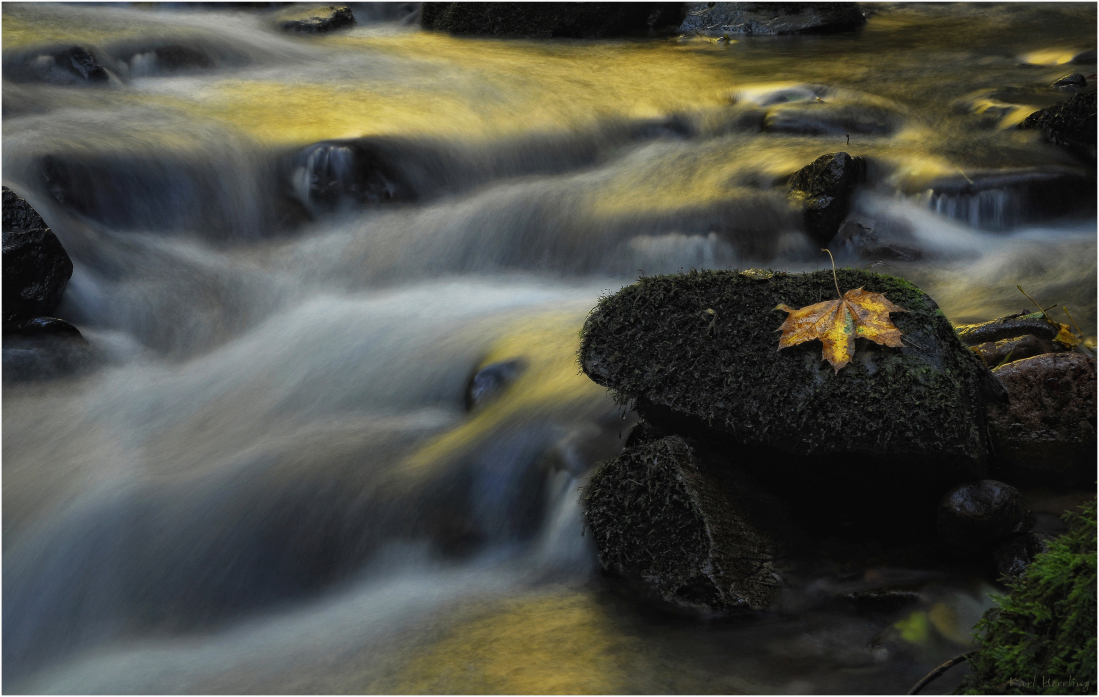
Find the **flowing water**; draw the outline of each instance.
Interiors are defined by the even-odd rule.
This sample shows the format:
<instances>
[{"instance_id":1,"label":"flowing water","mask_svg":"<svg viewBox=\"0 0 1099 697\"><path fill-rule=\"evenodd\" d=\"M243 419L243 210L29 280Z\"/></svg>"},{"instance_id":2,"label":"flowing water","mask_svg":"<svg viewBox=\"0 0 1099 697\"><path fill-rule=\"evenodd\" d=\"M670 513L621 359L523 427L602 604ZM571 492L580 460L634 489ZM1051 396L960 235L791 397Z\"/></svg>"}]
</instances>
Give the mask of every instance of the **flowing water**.
<instances>
[{"instance_id":1,"label":"flowing water","mask_svg":"<svg viewBox=\"0 0 1099 697\"><path fill-rule=\"evenodd\" d=\"M401 5L359 5L356 28L321 36L292 36L275 29L271 13L140 3L130 6L3 3L3 181L35 205L67 249L76 267L57 315L77 324L97 355L95 365L70 379L5 383L3 398L3 668L7 692L507 692L899 692L965 645L990 587L967 577L926 581L916 604L894 612L844 610L806 589L791 592L788 611L706 619L668 615L640 604L603 579L579 518L577 491L595 462L614 456L633 423L576 366L577 332L597 299L644 275L699 268L817 269L825 264L775 184L826 151L846 150L873 162L855 210L890 253L867 253L853 237L832 243L840 262L897 274L922 285L955 323L986 319L1029 307L1015 284L1046 305L1066 305L1089 337L1096 328L1095 169L1012 125L1060 97L1045 85L1076 68L1066 60L1095 45L1095 4L876 5L865 29L842 35L704 40L523 41L456 38L421 32ZM53 84L40 80L54 50L80 44L111 72L105 85ZM478 367L518 359L524 370L499 396L467 411L465 388ZM802 123L832 109L810 133L758 127L768 109L777 122ZM1061 182L1034 195L1018 178Z\"/></svg>"}]
</instances>

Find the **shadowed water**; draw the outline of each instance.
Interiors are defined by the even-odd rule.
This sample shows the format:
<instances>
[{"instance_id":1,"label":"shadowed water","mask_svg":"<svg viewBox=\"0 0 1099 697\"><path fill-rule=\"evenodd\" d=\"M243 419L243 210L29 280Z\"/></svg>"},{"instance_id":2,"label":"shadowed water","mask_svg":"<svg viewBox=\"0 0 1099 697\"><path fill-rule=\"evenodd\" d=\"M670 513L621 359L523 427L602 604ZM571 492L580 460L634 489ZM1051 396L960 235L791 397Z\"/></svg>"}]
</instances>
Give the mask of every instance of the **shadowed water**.
<instances>
[{"instance_id":1,"label":"shadowed water","mask_svg":"<svg viewBox=\"0 0 1099 697\"><path fill-rule=\"evenodd\" d=\"M59 381L5 382L3 398L3 663L6 691L71 693L900 692L966 645L991 588L972 578L939 578L903 610L842 611L806 589L791 589L790 611L705 620L653 612L603 578L580 521L577 491L596 462L615 456L633 423L576 365L577 332L598 298L644 275L698 268L818 269L827 263L785 199L784 179L822 153L842 150L871 159L870 177L853 204L860 222L902 253L876 257L847 236L830 243L839 263L904 276L927 290L954 323L983 320L1029 307L1017 284L1045 305L1066 305L1087 336L1096 332L1096 234L1094 167L1012 125L1060 97L1045 85L1076 68L1062 63L1095 45L1095 5L878 5L863 31L831 36L742 38L729 44L667 38L604 41L459 39L421 32L396 8L358 6L356 28L323 36L288 36L274 27L272 13L133 5L3 4L3 179L41 212L73 259L75 271L56 315L77 324L97 358L84 373ZM111 73L106 85L50 84L30 78L54 51L79 43ZM517 358L524 369L501 394L467 411L466 386L479 367ZM160 60L166 46L192 59L180 68ZM1065 200L1026 189L1055 180ZM973 195L961 183L1001 181Z\"/></svg>"}]
</instances>

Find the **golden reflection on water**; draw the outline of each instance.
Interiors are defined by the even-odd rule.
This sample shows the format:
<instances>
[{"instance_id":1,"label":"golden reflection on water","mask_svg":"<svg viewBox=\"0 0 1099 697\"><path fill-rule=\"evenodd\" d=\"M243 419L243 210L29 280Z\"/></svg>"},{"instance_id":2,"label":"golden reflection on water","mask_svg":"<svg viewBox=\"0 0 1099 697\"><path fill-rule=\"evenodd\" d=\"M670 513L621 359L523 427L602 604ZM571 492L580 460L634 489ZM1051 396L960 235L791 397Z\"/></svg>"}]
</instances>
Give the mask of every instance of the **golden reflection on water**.
<instances>
[{"instance_id":1,"label":"golden reflection on water","mask_svg":"<svg viewBox=\"0 0 1099 697\"><path fill-rule=\"evenodd\" d=\"M393 688L396 693L425 694L611 694L623 692L631 672L631 664L645 661L644 645L634 637L617 631L613 617L589 594L560 591L556 593L504 600L453 626L439 639L415 654L400 673Z\"/></svg>"}]
</instances>

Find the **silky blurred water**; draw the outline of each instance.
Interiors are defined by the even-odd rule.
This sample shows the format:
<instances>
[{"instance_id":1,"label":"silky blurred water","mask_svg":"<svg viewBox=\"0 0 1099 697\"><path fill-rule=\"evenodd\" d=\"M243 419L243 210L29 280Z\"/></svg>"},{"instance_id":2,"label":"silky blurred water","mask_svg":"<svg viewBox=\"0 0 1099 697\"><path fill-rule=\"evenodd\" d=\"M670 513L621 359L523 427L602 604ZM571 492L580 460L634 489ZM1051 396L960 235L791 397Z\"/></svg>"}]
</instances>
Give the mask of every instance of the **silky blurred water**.
<instances>
[{"instance_id":1,"label":"silky blurred water","mask_svg":"<svg viewBox=\"0 0 1099 697\"><path fill-rule=\"evenodd\" d=\"M1029 307L1016 284L1045 305L1065 305L1089 337L1096 328L1096 220L1093 196L1064 216L1048 215L1009 187L971 197L933 192L938 185L1011 171L1067 174L1094 183L1094 169L1012 124L1061 97L1045 86L1075 68L1063 63L1096 44L1094 4L869 5L870 21L860 32L827 36L747 37L725 44L670 38L588 41L453 38L420 31L401 7L363 4L353 29L317 36L285 35L271 12L170 6L3 3L3 180L41 212L73 259L75 271L56 315L77 324L99 358L94 368L71 379L5 384L3 392L3 662L5 691L75 693L505 692L875 693L904 691L935 665L963 650L990 588L971 578L941 579L903 612L850 613L830 607L712 620L661 615L611 591L580 524L576 492L595 462L615 456L633 423L576 365L577 332L596 300L644 275L698 268L818 269L828 262L804 235L777 182L825 152L841 150L871 158L870 180L855 200L856 213L887 243L918 251L915 261L866 257L839 239L831 245L841 263L904 276L927 290L953 322L981 321ZM779 103L787 117L819 101L879 115L886 131L811 135L759 130L763 111ZM90 49L112 75L105 86L60 85L18 80L17 66L75 43ZM345 194L359 157L392 162L401 195L389 202L322 196L312 186L322 172ZM467 381L483 365L516 359L525 367L512 386L471 412L464 406ZM163 46L182 46L206 57L203 69L161 70L149 56Z\"/></svg>"}]
</instances>

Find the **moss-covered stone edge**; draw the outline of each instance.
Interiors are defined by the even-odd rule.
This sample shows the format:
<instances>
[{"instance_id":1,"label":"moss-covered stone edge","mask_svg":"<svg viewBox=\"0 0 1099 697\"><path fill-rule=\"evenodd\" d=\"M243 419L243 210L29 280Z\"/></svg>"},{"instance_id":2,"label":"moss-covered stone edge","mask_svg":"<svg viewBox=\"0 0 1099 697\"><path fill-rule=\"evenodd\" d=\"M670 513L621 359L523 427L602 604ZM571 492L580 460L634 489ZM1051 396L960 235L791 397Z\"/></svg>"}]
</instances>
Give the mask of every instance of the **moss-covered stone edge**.
<instances>
[{"instance_id":1,"label":"moss-covered stone edge","mask_svg":"<svg viewBox=\"0 0 1099 697\"><path fill-rule=\"evenodd\" d=\"M1047 551L1038 555L1019 580L1007 584L1008 594L994 597L998 605L988 611L974 628L981 647L969 660L973 671L956 690L956 694L1096 694L1096 614L1096 555L1097 535L1096 504L1094 500L1066 516L1070 526L1067 533L1051 542Z\"/></svg>"}]
</instances>

